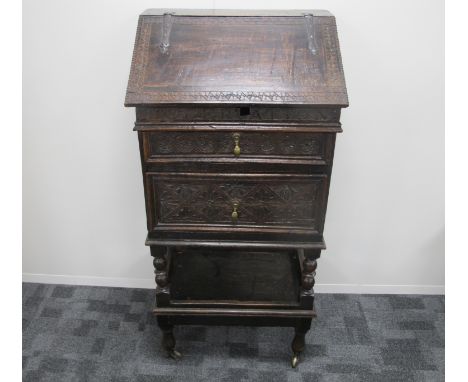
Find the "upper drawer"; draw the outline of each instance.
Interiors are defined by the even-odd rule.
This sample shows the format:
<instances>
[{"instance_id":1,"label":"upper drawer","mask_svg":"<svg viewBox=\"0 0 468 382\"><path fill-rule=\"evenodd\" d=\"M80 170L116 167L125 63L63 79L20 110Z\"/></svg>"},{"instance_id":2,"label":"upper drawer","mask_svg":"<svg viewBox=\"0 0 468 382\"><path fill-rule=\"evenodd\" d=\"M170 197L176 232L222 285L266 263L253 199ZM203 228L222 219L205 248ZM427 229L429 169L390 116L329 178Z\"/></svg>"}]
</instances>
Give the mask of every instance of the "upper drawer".
<instances>
[{"instance_id":1,"label":"upper drawer","mask_svg":"<svg viewBox=\"0 0 468 382\"><path fill-rule=\"evenodd\" d=\"M334 134L318 132L252 131L244 129L216 131L195 131L191 130L179 131L143 131L143 145L144 159L147 163L179 159L182 157L186 159L194 158L211 161L223 158L241 160L247 158L264 158L269 160L280 159L306 159L312 164L324 165L328 163L332 154Z\"/></svg>"}]
</instances>

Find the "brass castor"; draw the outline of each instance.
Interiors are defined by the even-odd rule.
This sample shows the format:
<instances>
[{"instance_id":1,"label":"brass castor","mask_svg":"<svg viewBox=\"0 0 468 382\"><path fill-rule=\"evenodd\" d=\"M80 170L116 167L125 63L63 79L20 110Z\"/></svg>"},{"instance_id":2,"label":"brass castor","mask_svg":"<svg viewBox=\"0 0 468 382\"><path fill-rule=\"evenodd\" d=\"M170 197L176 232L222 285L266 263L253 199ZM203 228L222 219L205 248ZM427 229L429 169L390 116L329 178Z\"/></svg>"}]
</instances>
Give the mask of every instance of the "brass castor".
<instances>
[{"instance_id":1,"label":"brass castor","mask_svg":"<svg viewBox=\"0 0 468 382\"><path fill-rule=\"evenodd\" d=\"M170 349L172 350L168 350L167 353L168 357L172 358L176 360L181 358L182 356L182 354L176 350L174 349Z\"/></svg>"},{"instance_id":2,"label":"brass castor","mask_svg":"<svg viewBox=\"0 0 468 382\"><path fill-rule=\"evenodd\" d=\"M292 358L291 359L291 364L292 368L296 368L299 362L299 354L293 354Z\"/></svg>"}]
</instances>

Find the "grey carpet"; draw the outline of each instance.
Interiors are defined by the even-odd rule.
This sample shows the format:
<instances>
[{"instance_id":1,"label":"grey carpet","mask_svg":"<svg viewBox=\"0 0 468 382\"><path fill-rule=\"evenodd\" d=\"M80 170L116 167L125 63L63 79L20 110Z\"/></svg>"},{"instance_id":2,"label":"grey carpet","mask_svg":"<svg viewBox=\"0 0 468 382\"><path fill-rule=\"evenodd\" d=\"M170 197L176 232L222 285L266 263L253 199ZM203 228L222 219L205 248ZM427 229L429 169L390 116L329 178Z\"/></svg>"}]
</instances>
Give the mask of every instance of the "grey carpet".
<instances>
[{"instance_id":1,"label":"grey carpet","mask_svg":"<svg viewBox=\"0 0 468 382\"><path fill-rule=\"evenodd\" d=\"M23 381L117 381L259 381L444 381L444 296L320 294L316 296L316 308L318 315L307 337L307 348L297 369L290 368L290 345L293 335L293 328L207 327L195 326L176 327L177 349L183 353L183 358L178 361L166 358L159 346L161 336L154 318L149 313L152 307L154 290L52 285L23 283Z\"/></svg>"}]
</instances>

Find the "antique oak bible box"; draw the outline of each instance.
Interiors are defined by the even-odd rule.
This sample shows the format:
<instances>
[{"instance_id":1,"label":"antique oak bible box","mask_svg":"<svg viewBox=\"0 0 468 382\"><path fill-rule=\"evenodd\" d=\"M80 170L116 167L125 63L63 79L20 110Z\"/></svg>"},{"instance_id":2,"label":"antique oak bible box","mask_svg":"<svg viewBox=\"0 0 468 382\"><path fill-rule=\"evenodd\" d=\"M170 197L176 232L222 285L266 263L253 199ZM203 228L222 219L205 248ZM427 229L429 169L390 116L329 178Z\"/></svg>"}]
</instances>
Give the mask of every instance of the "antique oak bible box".
<instances>
[{"instance_id":1,"label":"antique oak bible box","mask_svg":"<svg viewBox=\"0 0 468 382\"><path fill-rule=\"evenodd\" d=\"M254 11L147 10L139 19L125 105L136 108L135 130L139 138L146 207L148 233L146 243L150 247L156 276L156 305L154 311L163 334L163 346L170 356L179 358L172 330L175 324L272 325L294 327L292 366L296 366L315 313L313 309L316 262L325 246L323 232L334 152L336 133L341 132L340 112L348 103L334 17L328 11Z\"/></svg>"}]
</instances>

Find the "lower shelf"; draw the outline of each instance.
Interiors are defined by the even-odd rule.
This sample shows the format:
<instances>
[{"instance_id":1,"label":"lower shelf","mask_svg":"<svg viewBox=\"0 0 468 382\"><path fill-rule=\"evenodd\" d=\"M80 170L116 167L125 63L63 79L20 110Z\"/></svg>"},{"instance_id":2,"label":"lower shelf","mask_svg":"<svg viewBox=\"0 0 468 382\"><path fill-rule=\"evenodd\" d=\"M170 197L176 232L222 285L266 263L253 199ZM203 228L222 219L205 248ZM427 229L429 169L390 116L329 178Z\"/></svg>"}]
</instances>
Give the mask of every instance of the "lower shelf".
<instances>
[{"instance_id":1,"label":"lower shelf","mask_svg":"<svg viewBox=\"0 0 468 382\"><path fill-rule=\"evenodd\" d=\"M281 309L299 308L300 268L296 251L259 252L255 251L195 249L187 249L172 255L170 273L170 306L175 307L231 308L240 307L245 308L268 309L274 308Z\"/></svg>"}]
</instances>

